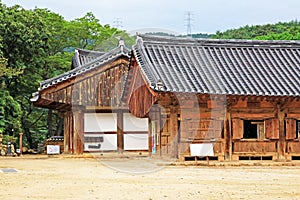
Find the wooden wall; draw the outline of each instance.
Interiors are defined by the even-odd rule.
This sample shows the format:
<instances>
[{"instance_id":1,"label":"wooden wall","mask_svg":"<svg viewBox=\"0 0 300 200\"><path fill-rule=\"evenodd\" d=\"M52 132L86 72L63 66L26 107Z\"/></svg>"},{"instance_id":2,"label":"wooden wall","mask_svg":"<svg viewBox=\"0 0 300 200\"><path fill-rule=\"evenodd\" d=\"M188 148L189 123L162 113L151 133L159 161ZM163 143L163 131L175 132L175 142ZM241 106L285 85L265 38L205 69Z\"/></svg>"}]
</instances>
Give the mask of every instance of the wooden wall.
<instances>
[{"instance_id":1,"label":"wooden wall","mask_svg":"<svg viewBox=\"0 0 300 200\"><path fill-rule=\"evenodd\" d=\"M300 155L300 142L296 135L296 123L300 118L300 103L292 99L277 99L267 98L259 99L243 97L212 97L201 95L163 93L165 94L159 94L157 103L163 108L164 113L161 113L163 124L160 132L162 140L161 141L162 145L168 147L168 151L163 151L161 153L176 157L181 157L188 156L190 152L189 143L213 143L215 155L229 160L234 159L238 159L238 156L270 156L274 159L284 160L291 157L287 154ZM264 126L263 135L259 138L244 138L244 120L258 120L263 122Z\"/></svg>"},{"instance_id":2,"label":"wooden wall","mask_svg":"<svg viewBox=\"0 0 300 200\"><path fill-rule=\"evenodd\" d=\"M126 81L126 93L124 94L125 98L125 100L127 100L128 107L132 114L138 117L142 117L147 116L152 106L156 101L157 100L156 93L152 91L147 83L144 79L141 71L136 62L133 62L133 64L130 69L128 73L128 77Z\"/></svg>"},{"instance_id":3,"label":"wooden wall","mask_svg":"<svg viewBox=\"0 0 300 200\"><path fill-rule=\"evenodd\" d=\"M75 106L83 106L108 107L115 107L120 105L122 103L120 101L122 92L124 85L124 80L128 71L128 60L124 59L119 59L107 65L99 67L77 76L76 78L72 78L58 84L50 87L44 90L41 95L41 98L51 101L55 103L65 104Z\"/></svg>"}]
</instances>

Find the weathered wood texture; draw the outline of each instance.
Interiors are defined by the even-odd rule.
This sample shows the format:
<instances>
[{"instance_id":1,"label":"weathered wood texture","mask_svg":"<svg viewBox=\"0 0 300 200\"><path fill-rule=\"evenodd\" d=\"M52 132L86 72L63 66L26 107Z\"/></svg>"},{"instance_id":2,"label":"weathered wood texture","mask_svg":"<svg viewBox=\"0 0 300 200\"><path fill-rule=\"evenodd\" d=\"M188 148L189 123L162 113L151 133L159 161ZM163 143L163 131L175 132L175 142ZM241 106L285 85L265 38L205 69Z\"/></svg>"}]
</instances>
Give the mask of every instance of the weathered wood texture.
<instances>
[{"instance_id":1,"label":"weathered wood texture","mask_svg":"<svg viewBox=\"0 0 300 200\"><path fill-rule=\"evenodd\" d=\"M152 106L153 106L157 99L157 95L149 88L149 86L143 78L142 72L141 72L139 68L135 67L131 68L128 75L128 79L130 79L129 92L128 105L129 109L133 115L137 116L138 117L145 117L149 112Z\"/></svg>"},{"instance_id":2,"label":"weathered wood texture","mask_svg":"<svg viewBox=\"0 0 300 200\"><path fill-rule=\"evenodd\" d=\"M74 136L73 141L74 145L73 146L75 155L76 154L81 154L83 153L84 135L84 113L80 110L78 111L73 111L73 125L74 123L73 134Z\"/></svg>"},{"instance_id":3,"label":"weathered wood texture","mask_svg":"<svg viewBox=\"0 0 300 200\"><path fill-rule=\"evenodd\" d=\"M295 153L299 154L300 152L300 145L299 141L288 141L287 144L287 148L286 152L289 153Z\"/></svg>"},{"instance_id":4,"label":"weathered wood texture","mask_svg":"<svg viewBox=\"0 0 300 200\"><path fill-rule=\"evenodd\" d=\"M82 74L74 78L69 79L56 85L50 87L44 90L41 95L41 98L47 100L43 103L53 104L60 105L58 104L67 105L73 105L105 107L115 107L120 106L121 102L121 96L124 85L125 77L128 71L128 61L125 59L119 59L105 66L100 67Z\"/></svg>"},{"instance_id":5,"label":"weathered wood texture","mask_svg":"<svg viewBox=\"0 0 300 200\"><path fill-rule=\"evenodd\" d=\"M276 118L271 118L273 119L269 119L265 120L265 135L267 139L279 139L279 120Z\"/></svg>"},{"instance_id":6,"label":"weathered wood texture","mask_svg":"<svg viewBox=\"0 0 300 200\"><path fill-rule=\"evenodd\" d=\"M247 153L262 154L270 152L275 153L277 152L276 147L276 142L270 141L253 141L250 140L246 141L238 141L234 142L233 148L235 153Z\"/></svg>"},{"instance_id":7,"label":"weathered wood texture","mask_svg":"<svg viewBox=\"0 0 300 200\"><path fill-rule=\"evenodd\" d=\"M72 112L66 112L64 115L64 152L67 153L74 153L73 142L74 133L73 130L74 123L73 122L73 116Z\"/></svg>"},{"instance_id":8,"label":"weathered wood texture","mask_svg":"<svg viewBox=\"0 0 300 200\"><path fill-rule=\"evenodd\" d=\"M117 139L118 151L119 153L123 152L124 148L124 135L123 126L124 128L123 119L123 113L121 110L117 112Z\"/></svg>"},{"instance_id":9,"label":"weathered wood texture","mask_svg":"<svg viewBox=\"0 0 300 200\"><path fill-rule=\"evenodd\" d=\"M234 155L245 155L245 154L262 156L268 154L279 158L279 155L285 156L285 152L299 154L300 150L297 146L300 142L296 138L296 120L300 114L299 110L289 106L278 114L277 107L278 103L278 99L275 100L266 98L258 100L254 98L237 98L232 101L224 103L224 98L215 98L203 97L199 95L195 98L185 95L167 93L163 94L159 94L157 103L162 106L165 113L161 115L164 123L161 130L161 145L165 146L168 151L162 151L162 154L185 156L189 155L189 143L201 143L214 142L214 153L217 155L223 155L229 159ZM244 120L258 120L263 122L262 135L256 138L244 138ZM175 111L177 107L177 124ZM294 140L287 144L286 140ZM174 137L177 133L178 138ZM179 123L180 127L177 127Z\"/></svg>"},{"instance_id":10,"label":"weathered wood texture","mask_svg":"<svg viewBox=\"0 0 300 200\"><path fill-rule=\"evenodd\" d=\"M162 117L161 113L160 108L156 103L151 109L149 113L149 153L153 156L157 157L162 156L162 152L165 151L165 146L162 146L162 143L166 141L162 141L161 128L162 130L161 126L162 122L161 121ZM154 147L156 148L156 152L152 154L152 147ZM156 138L155 139L155 140L152 139Z\"/></svg>"},{"instance_id":11,"label":"weathered wood texture","mask_svg":"<svg viewBox=\"0 0 300 200\"><path fill-rule=\"evenodd\" d=\"M296 123L296 119L288 118L285 119L286 127L286 138L287 140L291 139L295 139L296 138L296 134L295 134L297 130Z\"/></svg>"}]
</instances>

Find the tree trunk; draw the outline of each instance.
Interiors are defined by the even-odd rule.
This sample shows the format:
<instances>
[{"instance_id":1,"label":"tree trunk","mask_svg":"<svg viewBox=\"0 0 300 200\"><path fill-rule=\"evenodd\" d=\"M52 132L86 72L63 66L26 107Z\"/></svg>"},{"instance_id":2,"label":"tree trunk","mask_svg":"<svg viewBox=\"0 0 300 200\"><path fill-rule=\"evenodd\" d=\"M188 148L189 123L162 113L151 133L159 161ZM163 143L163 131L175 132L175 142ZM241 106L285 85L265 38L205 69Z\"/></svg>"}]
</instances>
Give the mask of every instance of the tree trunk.
<instances>
[{"instance_id":1,"label":"tree trunk","mask_svg":"<svg viewBox=\"0 0 300 200\"><path fill-rule=\"evenodd\" d=\"M47 119L48 127L48 134L51 136L49 137L53 136L53 118L52 109L48 109L48 121Z\"/></svg>"},{"instance_id":2,"label":"tree trunk","mask_svg":"<svg viewBox=\"0 0 300 200\"><path fill-rule=\"evenodd\" d=\"M24 134L27 141L29 145L29 148L31 149L35 148L34 147L32 136L30 130L30 129L26 123L26 120L23 118L26 116L22 116L21 121L21 125L23 130L23 134Z\"/></svg>"},{"instance_id":3,"label":"tree trunk","mask_svg":"<svg viewBox=\"0 0 300 200\"><path fill-rule=\"evenodd\" d=\"M26 138L29 145L29 148L32 149L34 148L34 146L32 138L31 133L29 129L30 128L24 128L23 131L24 129L24 133Z\"/></svg>"},{"instance_id":4,"label":"tree trunk","mask_svg":"<svg viewBox=\"0 0 300 200\"><path fill-rule=\"evenodd\" d=\"M63 132L62 133L63 129L64 119L58 116L57 115L58 119L58 122L56 127L56 131L55 135L57 136L61 136Z\"/></svg>"}]
</instances>

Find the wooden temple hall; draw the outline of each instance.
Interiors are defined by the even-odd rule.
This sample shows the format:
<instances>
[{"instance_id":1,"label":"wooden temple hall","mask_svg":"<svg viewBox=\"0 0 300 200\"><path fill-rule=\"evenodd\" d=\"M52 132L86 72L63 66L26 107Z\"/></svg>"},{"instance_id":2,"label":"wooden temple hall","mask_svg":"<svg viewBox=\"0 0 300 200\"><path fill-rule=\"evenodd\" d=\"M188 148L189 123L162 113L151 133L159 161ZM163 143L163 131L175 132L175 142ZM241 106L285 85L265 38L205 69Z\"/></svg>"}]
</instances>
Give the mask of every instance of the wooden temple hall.
<instances>
[{"instance_id":1,"label":"wooden temple hall","mask_svg":"<svg viewBox=\"0 0 300 200\"><path fill-rule=\"evenodd\" d=\"M208 156L212 159L219 160L300 160L300 41L270 41L191 39L138 35L136 43L131 49L127 49L121 40L118 47L106 53L77 49L74 56L72 70L51 79L43 81L32 99L35 106L56 110L64 114L64 152L69 153L80 154L84 152L114 152L118 154L126 152L141 153L154 157L165 157L186 160Z\"/></svg>"}]
</instances>

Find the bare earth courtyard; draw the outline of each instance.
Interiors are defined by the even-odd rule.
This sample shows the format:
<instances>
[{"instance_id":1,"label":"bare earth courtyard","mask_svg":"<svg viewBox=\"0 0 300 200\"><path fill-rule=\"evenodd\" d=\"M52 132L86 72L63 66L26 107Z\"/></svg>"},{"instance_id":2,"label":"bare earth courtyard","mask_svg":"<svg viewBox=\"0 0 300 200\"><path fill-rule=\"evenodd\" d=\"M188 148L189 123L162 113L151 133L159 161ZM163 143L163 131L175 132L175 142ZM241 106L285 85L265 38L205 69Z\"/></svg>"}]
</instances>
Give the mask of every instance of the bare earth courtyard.
<instances>
[{"instance_id":1,"label":"bare earth courtyard","mask_svg":"<svg viewBox=\"0 0 300 200\"><path fill-rule=\"evenodd\" d=\"M168 166L145 158L143 159L130 160L126 159L104 160L93 158L79 158L36 156L24 156L21 158L12 158L0 157L0 192L0 199L144 199L148 200L161 199L269 199L300 199L300 166L218 166Z\"/></svg>"}]
</instances>

